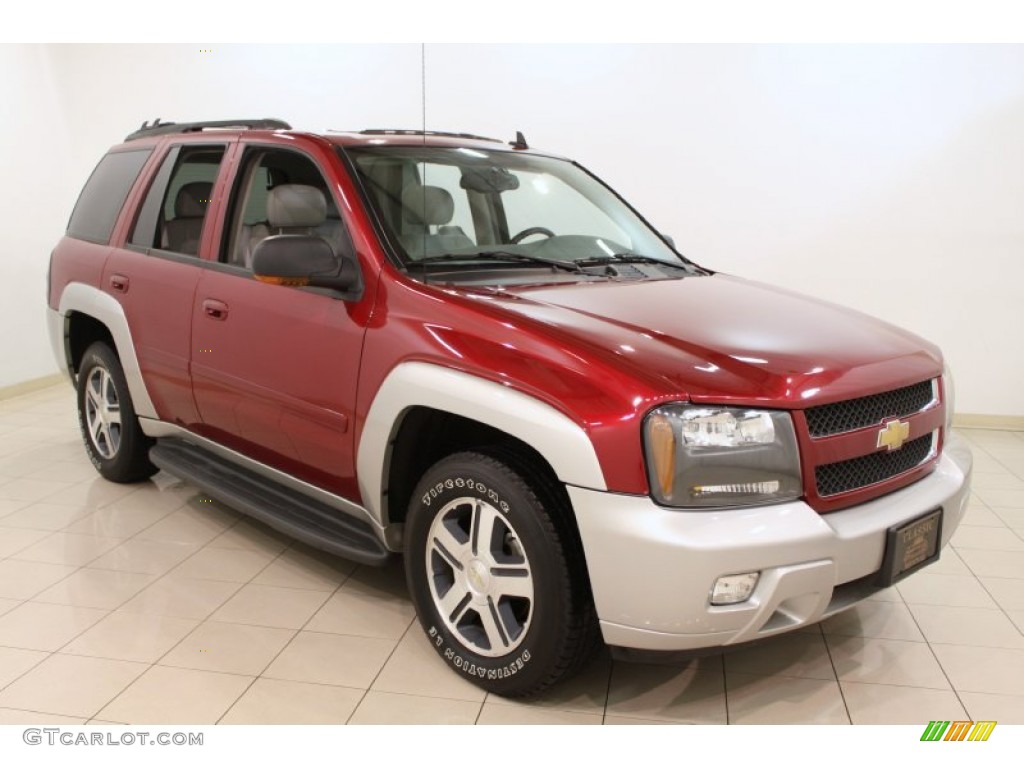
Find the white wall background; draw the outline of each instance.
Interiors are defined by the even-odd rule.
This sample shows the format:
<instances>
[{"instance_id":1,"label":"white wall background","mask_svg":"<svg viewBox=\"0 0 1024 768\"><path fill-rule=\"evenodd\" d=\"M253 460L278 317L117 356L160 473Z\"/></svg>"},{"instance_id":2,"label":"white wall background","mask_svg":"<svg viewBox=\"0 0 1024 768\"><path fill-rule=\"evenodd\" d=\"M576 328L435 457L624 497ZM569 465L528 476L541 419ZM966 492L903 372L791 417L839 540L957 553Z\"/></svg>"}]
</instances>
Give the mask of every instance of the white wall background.
<instances>
[{"instance_id":1,"label":"white wall background","mask_svg":"<svg viewBox=\"0 0 1024 768\"><path fill-rule=\"evenodd\" d=\"M426 45L426 119L430 129L467 131L508 138L523 129L530 143L580 160L619 190L688 255L709 267L777 283L853 306L911 329L942 345L957 375L959 412L1024 416L1024 46L586 46ZM146 119L213 119L238 116L276 116L302 128L419 127L423 118L419 45L271 46L213 46L213 53L199 53L199 46L23 46L0 48L5 140L0 147L5 183L0 193L12 238L1 246L0 386L51 373L40 299L48 252L61 233L78 189L104 150Z\"/></svg>"},{"instance_id":2,"label":"white wall background","mask_svg":"<svg viewBox=\"0 0 1024 768\"><path fill-rule=\"evenodd\" d=\"M0 220L2 224L0 240L0 388L56 372L45 324L45 281L49 255L63 231L78 191L74 189L68 126L58 96L58 85L46 50L38 46L0 46Z\"/></svg>"}]
</instances>

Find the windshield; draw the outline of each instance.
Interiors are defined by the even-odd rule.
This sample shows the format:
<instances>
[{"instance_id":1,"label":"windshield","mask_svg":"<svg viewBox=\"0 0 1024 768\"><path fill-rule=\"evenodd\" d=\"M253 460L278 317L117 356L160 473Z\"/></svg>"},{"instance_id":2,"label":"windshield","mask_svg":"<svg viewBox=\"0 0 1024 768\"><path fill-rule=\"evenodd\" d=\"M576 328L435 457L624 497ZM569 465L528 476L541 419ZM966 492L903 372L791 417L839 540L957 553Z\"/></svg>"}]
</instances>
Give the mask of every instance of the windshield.
<instances>
[{"instance_id":1,"label":"windshield","mask_svg":"<svg viewBox=\"0 0 1024 768\"><path fill-rule=\"evenodd\" d=\"M388 238L406 265L428 267L443 264L446 269L494 268L495 260L516 266L548 269L569 264L582 275L585 267L631 260L653 264L666 263L671 274L647 276L678 277L693 273L689 265L609 189L573 163L559 159L500 150L409 146L399 147L346 148Z\"/></svg>"}]
</instances>

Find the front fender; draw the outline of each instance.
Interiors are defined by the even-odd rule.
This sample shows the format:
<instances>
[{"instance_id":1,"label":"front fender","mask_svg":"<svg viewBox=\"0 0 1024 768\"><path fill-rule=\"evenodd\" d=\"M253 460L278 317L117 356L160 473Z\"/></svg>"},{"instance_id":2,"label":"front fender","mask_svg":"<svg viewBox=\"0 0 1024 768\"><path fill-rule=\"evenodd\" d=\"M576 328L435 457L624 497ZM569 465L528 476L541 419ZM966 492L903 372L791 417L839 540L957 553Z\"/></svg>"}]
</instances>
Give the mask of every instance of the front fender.
<instances>
[{"instance_id":1,"label":"front fender","mask_svg":"<svg viewBox=\"0 0 1024 768\"><path fill-rule=\"evenodd\" d=\"M597 490L607 490L606 482L594 448L585 430L566 416L549 405L506 386L442 366L419 362L408 362L396 366L383 381L370 407L357 449L357 473L360 492L364 503L378 522L383 523L383 490L384 468L388 446L400 416L409 408L419 406L432 408L482 423L506 433L533 447L551 466L559 479L566 484Z\"/></svg>"}]
</instances>

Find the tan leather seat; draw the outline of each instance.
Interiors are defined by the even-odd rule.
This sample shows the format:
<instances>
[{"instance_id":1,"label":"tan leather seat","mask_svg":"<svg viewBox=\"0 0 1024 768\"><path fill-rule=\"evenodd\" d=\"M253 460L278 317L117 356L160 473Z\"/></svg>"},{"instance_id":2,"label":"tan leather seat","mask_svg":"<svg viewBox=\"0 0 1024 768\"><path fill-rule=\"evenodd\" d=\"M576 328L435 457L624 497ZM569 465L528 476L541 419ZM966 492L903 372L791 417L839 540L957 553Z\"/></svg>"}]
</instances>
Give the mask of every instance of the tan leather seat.
<instances>
[{"instance_id":1,"label":"tan leather seat","mask_svg":"<svg viewBox=\"0 0 1024 768\"><path fill-rule=\"evenodd\" d=\"M204 221L213 186L211 182L192 182L182 186L177 193L174 206L175 218L165 223L163 233L163 247L168 250L189 255L197 255Z\"/></svg>"},{"instance_id":2,"label":"tan leather seat","mask_svg":"<svg viewBox=\"0 0 1024 768\"><path fill-rule=\"evenodd\" d=\"M327 217L327 201L322 191L314 186L295 184L282 184L270 190L267 199L267 224L257 224L244 228L249 230L247 235L243 232L243 237L247 241L244 258L246 268L252 269L252 255L258 243L269 236L281 234L305 234L320 235L337 249L330 237L324 234L328 231L333 235L340 232L341 223L338 219L336 229Z\"/></svg>"},{"instance_id":3,"label":"tan leather seat","mask_svg":"<svg viewBox=\"0 0 1024 768\"><path fill-rule=\"evenodd\" d=\"M410 234L407 230L400 239L410 258L417 259L475 247L475 243L466 235L460 227L449 224L454 216L454 201L452 196L445 188L414 183L404 187L401 198L404 222L416 228Z\"/></svg>"},{"instance_id":4,"label":"tan leather seat","mask_svg":"<svg viewBox=\"0 0 1024 768\"><path fill-rule=\"evenodd\" d=\"M345 230L336 206L331 196L325 196L326 206L325 219L323 223L316 228L316 233L329 243L336 255L342 252L342 247L345 237Z\"/></svg>"}]
</instances>

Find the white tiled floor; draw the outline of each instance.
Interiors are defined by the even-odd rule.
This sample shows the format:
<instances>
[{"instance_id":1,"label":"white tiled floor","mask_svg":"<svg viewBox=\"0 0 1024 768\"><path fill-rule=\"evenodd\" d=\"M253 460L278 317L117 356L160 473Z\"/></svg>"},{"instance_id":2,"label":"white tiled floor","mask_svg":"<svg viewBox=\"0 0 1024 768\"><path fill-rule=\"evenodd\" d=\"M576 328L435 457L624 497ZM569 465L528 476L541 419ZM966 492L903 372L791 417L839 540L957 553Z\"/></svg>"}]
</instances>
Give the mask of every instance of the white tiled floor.
<instances>
[{"instance_id":1,"label":"white tiled floor","mask_svg":"<svg viewBox=\"0 0 1024 768\"><path fill-rule=\"evenodd\" d=\"M79 437L71 388L64 385L0 402L0 723L84 723L92 720L126 723L565 723L579 724L764 723L923 723L935 719L987 719L1024 724L1024 433L964 429L977 457L974 492L968 517L938 564L819 626L728 655L705 657L683 668L614 663L602 654L578 677L534 702L512 702L489 696L449 672L423 638L404 588L400 561L384 571L365 568L315 552L215 503L164 473L139 486L119 486L101 480L86 459Z\"/></svg>"}]
</instances>

